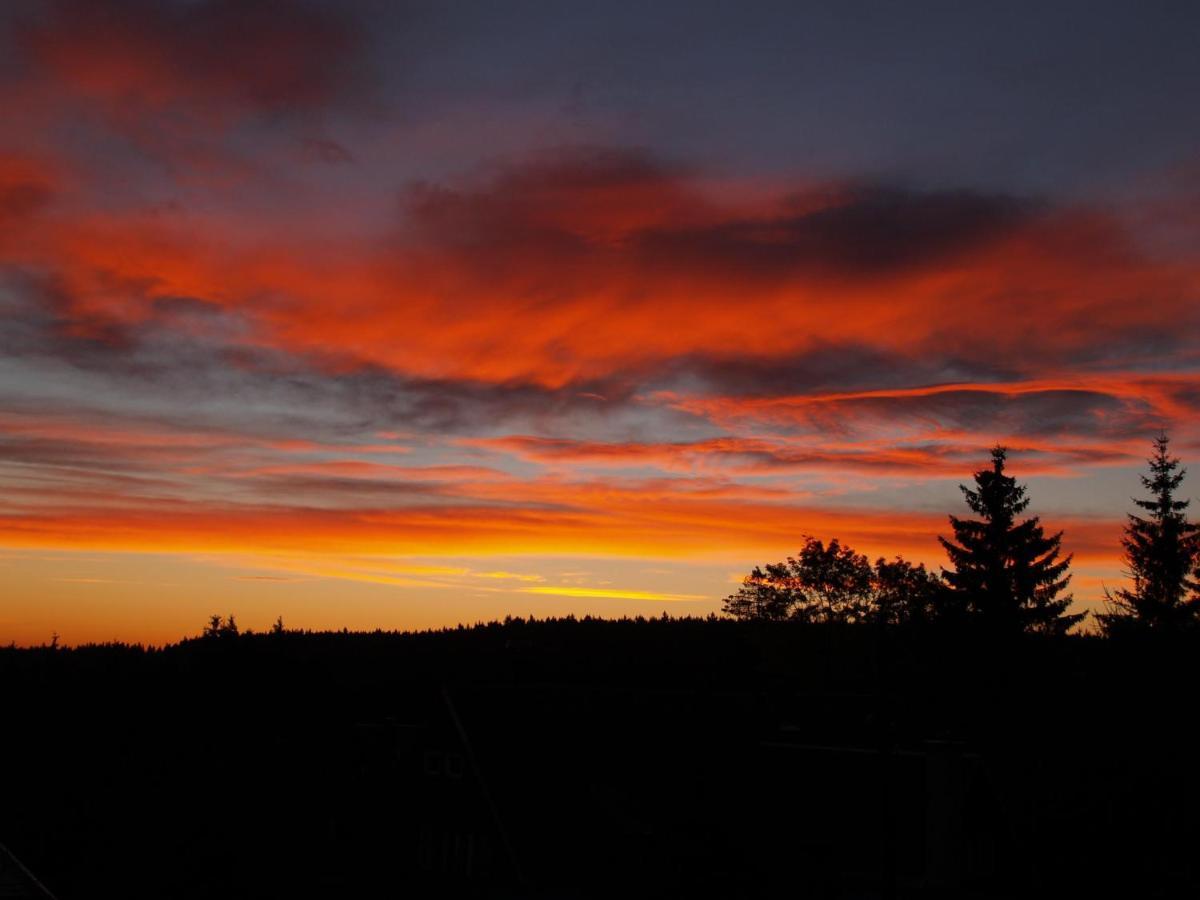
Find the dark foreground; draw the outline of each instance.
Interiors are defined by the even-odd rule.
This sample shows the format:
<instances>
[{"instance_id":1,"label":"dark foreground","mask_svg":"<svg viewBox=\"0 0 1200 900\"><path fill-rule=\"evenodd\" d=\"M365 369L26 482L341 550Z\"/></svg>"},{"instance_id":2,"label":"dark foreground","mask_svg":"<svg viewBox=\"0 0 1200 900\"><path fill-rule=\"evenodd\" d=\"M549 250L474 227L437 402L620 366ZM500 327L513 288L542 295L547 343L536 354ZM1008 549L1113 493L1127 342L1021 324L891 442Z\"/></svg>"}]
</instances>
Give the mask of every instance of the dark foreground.
<instances>
[{"instance_id":1,"label":"dark foreground","mask_svg":"<svg viewBox=\"0 0 1200 900\"><path fill-rule=\"evenodd\" d=\"M873 897L1190 896L1200 888L1200 751L1195 733L1200 642L1186 637L1152 643L1075 638L996 645L973 636L689 620L620 622L566 621L496 625L423 635L287 633L189 640L160 652L113 646L60 650L0 650L0 839L58 898L404 897Z\"/></svg>"}]
</instances>

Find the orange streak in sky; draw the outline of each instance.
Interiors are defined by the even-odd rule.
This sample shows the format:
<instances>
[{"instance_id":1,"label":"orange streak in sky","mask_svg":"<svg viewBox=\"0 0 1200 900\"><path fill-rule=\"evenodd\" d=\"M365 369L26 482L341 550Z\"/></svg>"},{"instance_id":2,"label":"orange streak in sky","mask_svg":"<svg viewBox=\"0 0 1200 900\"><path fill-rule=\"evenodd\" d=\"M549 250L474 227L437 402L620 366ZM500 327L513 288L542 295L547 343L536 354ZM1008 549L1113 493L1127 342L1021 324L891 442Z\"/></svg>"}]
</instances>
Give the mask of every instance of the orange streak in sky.
<instances>
[{"instance_id":1,"label":"orange streak in sky","mask_svg":"<svg viewBox=\"0 0 1200 900\"><path fill-rule=\"evenodd\" d=\"M803 534L838 536L864 553L889 555L899 552L924 560L941 558L933 536L948 531L944 514L833 510L815 507L720 499L680 499L598 488L565 496L583 504L578 509L453 505L390 510L277 509L169 504L133 509L47 511L0 519L0 544L11 547L145 551L265 553L288 552L455 556L460 555L551 554L684 558L783 554L794 550ZM1120 519L1065 519L1053 517L1045 521L1048 528L1067 530L1067 545L1082 559L1112 561L1119 551Z\"/></svg>"}]
</instances>

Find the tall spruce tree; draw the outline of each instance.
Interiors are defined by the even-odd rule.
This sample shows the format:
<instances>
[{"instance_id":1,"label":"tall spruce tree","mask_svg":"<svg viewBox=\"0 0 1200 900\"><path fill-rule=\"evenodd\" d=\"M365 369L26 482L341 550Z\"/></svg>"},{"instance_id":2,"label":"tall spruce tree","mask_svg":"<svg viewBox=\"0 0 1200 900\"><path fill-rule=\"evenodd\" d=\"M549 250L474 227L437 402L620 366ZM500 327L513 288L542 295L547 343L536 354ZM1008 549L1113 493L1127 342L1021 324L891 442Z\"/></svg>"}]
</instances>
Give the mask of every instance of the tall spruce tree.
<instances>
[{"instance_id":1,"label":"tall spruce tree","mask_svg":"<svg viewBox=\"0 0 1200 900\"><path fill-rule=\"evenodd\" d=\"M1168 449L1169 439L1165 433L1155 439L1153 455L1148 459L1150 474L1141 476L1142 483L1151 496L1146 500L1133 500L1149 516L1129 515L1122 542L1125 565L1133 586L1109 594L1110 611L1097 616L1102 628L1109 633L1126 626L1141 626L1158 629L1176 628L1200 621L1200 584L1197 580L1197 564L1200 559L1200 528L1188 521L1185 512L1191 501L1175 499L1186 474L1178 458L1171 457Z\"/></svg>"},{"instance_id":2,"label":"tall spruce tree","mask_svg":"<svg viewBox=\"0 0 1200 900\"><path fill-rule=\"evenodd\" d=\"M1083 614L1067 614L1071 595L1060 596L1069 584L1071 555L1060 559L1062 531L1047 537L1037 516L1017 521L1029 504L1025 488L1005 473L1006 449L997 446L991 453L992 467L974 473L975 489L960 485L969 508L980 517L976 519L949 518L955 540L939 537L953 568L942 570L954 603L963 613L997 633L1036 632L1061 634L1083 618Z\"/></svg>"}]
</instances>

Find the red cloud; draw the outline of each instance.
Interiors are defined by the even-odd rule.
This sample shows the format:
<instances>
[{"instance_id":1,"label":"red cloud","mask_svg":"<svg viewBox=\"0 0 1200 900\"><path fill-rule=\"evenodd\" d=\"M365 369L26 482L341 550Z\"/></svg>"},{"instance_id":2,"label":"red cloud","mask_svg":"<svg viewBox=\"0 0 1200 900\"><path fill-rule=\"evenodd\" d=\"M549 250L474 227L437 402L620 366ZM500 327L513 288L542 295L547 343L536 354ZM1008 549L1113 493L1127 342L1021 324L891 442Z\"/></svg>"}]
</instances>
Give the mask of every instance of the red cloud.
<instances>
[{"instance_id":1,"label":"red cloud","mask_svg":"<svg viewBox=\"0 0 1200 900\"><path fill-rule=\"evenodd\" d=\"M95 0L55 0L39 17L25 23L19 34L35 78L46 78L71 95L95 104L130 125L138 125L137 118L169 111L217 122L253 111L274 112L310 107L327 101L344 86L348 54L355 48L356 35L345 20L303 4L281 0L205 0L189 3L166 3L141 0L102 2Z\"/></svg>"},{"instance_id":2,"label":"red cloud","mask_svg":"<svg viewBox=\"0 0 1200 900\"><path fill-rule=\"evenodd\" d=\"M30 228L30 219L50 202L58 188L59 176L52 166L40 160L26 156L0 154L0 254L7 239L20 239L16 230Z\"/></svg>"},{"instance_id":3,"label":"red cloud","mask_svg":"<svg viewBox=\"0 0 1200 900\"><path fill-rule=\"evenodd\" d=\"M1198 407L1197 378L1193 373L1149 376L1131 372L1108 372L991 383L954 383L906 388L885 388L857 391L815 391L805 394L770 396L684 395L662 392L655 398L679 409L702 416L725 428L790 433L816 432L835 435L841 440L881 434L893 440L903 437L953 440L970 435L980 442L1016 435L1023 441L1072 434L1095 437L1106 442L1144 439L1144 434L1194 415Z\"/></svg>"},{"instance_id":4,"label":"red cloud","mask_svg":"<svg viewBox=\"0 0 1200 900\"><path fill-rule=\"evenodd\" d=\"M866 346L908 358L949 355L1032 375L1116 356L1135 367L1142 347L1187 344L1200 277L1194 264L1142 257L1116 220L1096 212L1047 212L988 197L831 189L818 205L737 212L684 176L660 165L589 155L569 166L562 160L496 176L469 191L425 188L409 198L406 225L387 240L318 241L286 221L269 233L234 220L193 214L64 214L32 231L8 255L54 275L69 318L135 323L149 317L158 298L197 297L244 317L252 327L248 341L322 359L337 367L378 366L417 377L529 382L551 387L608 380L636 380L680 358L780 359L826 346ZM901 247L887 246L891 231L901 236Z\"/></svg>"}]
</instances>

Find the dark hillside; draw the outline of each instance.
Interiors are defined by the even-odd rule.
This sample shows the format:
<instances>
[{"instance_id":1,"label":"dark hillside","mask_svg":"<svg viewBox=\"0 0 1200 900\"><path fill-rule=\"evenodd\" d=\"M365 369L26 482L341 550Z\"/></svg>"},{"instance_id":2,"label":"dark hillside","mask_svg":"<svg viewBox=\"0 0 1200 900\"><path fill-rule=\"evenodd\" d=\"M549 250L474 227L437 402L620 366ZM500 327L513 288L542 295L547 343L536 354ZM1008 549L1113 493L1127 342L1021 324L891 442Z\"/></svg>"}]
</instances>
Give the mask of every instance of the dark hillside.
<instances>
[{"instance_id":1,"label":"dark hillside","mask_svg":"<svg viewBox=\"0 0 1200 900\"><path fill-rule=\"evenodd\" d=\"M493 624L425 634L285 633L197 638L163 649L111 646L0 650L0 690L4 699L4 801L0 808L0 839L62 900L75 898L475 896L609 897L674 895L891 897L1097 894L1183 896L1200 888L1197 746L1193 726L1200 643L1188 636L1156 641L1028 637L997 645L965 633L704 620L567 620Z\"/></svg>"}]
</instances>

